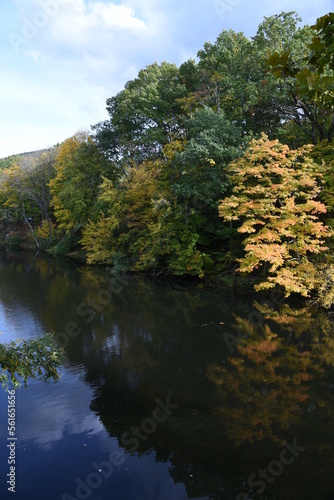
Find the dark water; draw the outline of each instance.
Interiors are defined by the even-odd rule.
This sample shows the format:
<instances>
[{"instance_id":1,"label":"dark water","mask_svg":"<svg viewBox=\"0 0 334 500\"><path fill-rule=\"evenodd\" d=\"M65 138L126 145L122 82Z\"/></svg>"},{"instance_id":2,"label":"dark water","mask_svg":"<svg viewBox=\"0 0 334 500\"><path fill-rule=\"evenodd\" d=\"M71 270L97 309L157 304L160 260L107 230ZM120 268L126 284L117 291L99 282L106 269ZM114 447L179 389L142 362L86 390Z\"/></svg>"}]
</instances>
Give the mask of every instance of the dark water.
<instances>
[{"instance_id":1,"label":"dark water","mask_svg":"<svg viewBox=\"0 0 334 500\"><path fill-rule=\"evenodd\" d=\"M1 499L34 500L115 500L254 499L334 499L333 473L334 469L334 355L333 316L321 312L292 309L277 294L267 306L256 296L240 296L199 287L197 283L184 284L118 275L39 255L0 251L0 330L2 343L12 339L37 337L45 332L56 331L59 343L65 344L67 359L60 382L48 384L32 380L27 387L16 390L17 432L16 494L7 491L8 456L6 419L7 395L0 389L0 442Z\"/></svg>"}]
</instances>

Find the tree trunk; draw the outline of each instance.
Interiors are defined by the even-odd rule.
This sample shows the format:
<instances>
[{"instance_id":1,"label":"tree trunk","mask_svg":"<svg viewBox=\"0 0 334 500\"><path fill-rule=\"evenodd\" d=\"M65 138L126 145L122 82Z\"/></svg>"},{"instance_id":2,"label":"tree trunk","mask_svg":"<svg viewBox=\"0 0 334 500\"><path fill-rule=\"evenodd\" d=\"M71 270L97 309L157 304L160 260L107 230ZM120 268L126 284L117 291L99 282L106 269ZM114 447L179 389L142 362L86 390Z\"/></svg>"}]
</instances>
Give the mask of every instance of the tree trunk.
<instances>
[{"instance_id":1,"label":"tree trunk","mask_svg":"<svg viewBox=\"0 0 334 500\"><path fill-rule=\"evenodd\" d=\"M36 244L36 248L39 249L39 244L35 236L33 228L31 224L26 216L24 202L22 204L22 211L20 211L21 214L25 222L29 227L35 243Z\"/></svg>"},{"instance_id":2,"label":"tree trunk","mask_svg":"<svg viewBox=\"0 0 334 500\"><path fill-rule=\"evenodd\" d=\"M328 134L328 141L329 143L332 142L334 135L334 114L333 114L331 126L330 126Z\"/></svg>"},{"instance_id":3,"label":"tree trunk","mask_svg":"<svg viewBox=\"0 0 334 500\"><path fill-rule=\"evenodd\" d=\"M52 229L51 222L49 218L47 218L49 226L49 239L51 245L52 243Z\"/></svg>"}]
</instances>

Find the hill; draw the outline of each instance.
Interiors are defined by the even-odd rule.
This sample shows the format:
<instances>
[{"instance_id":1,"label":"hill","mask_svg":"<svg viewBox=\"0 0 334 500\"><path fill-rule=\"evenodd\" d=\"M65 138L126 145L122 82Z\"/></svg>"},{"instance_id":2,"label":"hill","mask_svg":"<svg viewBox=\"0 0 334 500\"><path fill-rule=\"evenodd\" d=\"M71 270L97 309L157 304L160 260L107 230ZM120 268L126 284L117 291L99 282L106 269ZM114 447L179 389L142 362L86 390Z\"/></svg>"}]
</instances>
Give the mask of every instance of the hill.
<instances>
[{"instance_id":1,"label":"hill","mask_svg":"<svg viewBox=\"0 0 334 500\"><path fill-rule=\"evenodd\" d=\"M42 154L48 151L48 149L42 149L36 151L20 153L15 155L13 155L0 159L0 171L10 167L15 163L19 163L23 166L26 164L30 164L35 160L39 158Z\"/></svg>"}]
</instances>

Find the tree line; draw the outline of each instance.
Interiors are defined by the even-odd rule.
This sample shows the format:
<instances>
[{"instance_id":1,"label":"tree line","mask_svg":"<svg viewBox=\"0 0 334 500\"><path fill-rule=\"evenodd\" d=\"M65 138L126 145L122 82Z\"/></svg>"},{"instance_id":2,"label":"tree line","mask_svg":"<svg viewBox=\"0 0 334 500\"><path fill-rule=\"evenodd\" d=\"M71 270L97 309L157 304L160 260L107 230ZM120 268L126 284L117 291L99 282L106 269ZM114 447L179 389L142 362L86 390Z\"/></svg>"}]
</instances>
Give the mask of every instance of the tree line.
<instances>
[{"instance_id":1,"label":"tree line","mask_svg":"<svg viewBox=\"0 0 334 500\"><path fill-rule=\"evenodd\" d=\"M333 138L334 134L334 14L330 13L318 19L314 26L303 26L295 11L264 18L254 37L225 30L220 33L215 43L205 43L195 59L190 59L179 66L166 62L147 66L116 95L107 99L108 119L93 126L91 131L78 133L41 155L25 161L16 158L8 164L0 162L0 204L3 225L9 227L24 222L36 246L60 253L75 252L91 264L105 264L137 271L204 277L209 276L226 283L234 274L251 280L259 291L281 286L287 296L293 293L315 298L323 307L331 307L334 300L333 234L334 186Z\"/></svg>"}]
</instances>

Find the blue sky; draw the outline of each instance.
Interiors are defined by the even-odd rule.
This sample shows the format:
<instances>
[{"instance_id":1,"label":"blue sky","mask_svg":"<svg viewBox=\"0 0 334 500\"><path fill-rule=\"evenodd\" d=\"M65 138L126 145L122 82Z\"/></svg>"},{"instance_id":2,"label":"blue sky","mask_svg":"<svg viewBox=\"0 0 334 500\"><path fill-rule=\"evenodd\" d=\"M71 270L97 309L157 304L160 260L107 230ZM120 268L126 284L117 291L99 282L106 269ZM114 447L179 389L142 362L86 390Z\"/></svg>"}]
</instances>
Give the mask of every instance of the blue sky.
<instances>
[{"instance_id":1,"label":"blue sky","mask_svg":"<svg viewBox=\"0 0 334 500\"><path fill-rule=\"evenodd\" d=\"M214 41L223 29L231 29L244 32L248 37L253 36L264 17L286 11L296 10L305 24L312 24L319 17L333 10L334 0L113 0L0 0L1 10L0 22L1 34L0 52L1 62L0 97L0 158L12 154L48 147L69 137L79 130L89 129L91 125L106 118L105 100L119 92L127 81L135 77L140 69L155 62L160 63L165 60L179 65L190 57L195 58L205 41Z\"/></svg>"}]
</instances>

